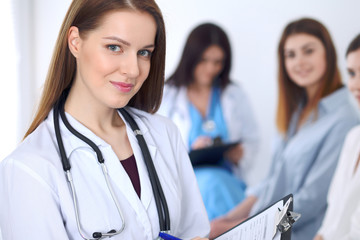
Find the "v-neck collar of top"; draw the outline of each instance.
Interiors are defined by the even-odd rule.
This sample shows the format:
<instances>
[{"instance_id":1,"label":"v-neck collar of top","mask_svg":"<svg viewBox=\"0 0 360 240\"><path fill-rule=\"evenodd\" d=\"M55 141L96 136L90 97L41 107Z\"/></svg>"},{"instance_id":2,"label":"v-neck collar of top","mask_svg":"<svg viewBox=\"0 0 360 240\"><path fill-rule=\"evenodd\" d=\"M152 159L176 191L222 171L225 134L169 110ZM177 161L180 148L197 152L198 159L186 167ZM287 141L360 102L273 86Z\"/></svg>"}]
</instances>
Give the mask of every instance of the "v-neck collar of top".
<instances>
[{"instance_id":1,"label":"v-neck collar of top","mask_svg":"<svg viewBox=\"0 0 360 240\"><path fill-rule=\"evenodd\" d=\"M203 116L197 107L189 100L188 103L199 116L201 116L202 120L211 119L213 120L215 112L214 114L215 109L214 109L218 101L220 94L220 89L216 87L212 87L211 90L207 107L206 111L205 116Z\"/></svg>"}]
</instances>

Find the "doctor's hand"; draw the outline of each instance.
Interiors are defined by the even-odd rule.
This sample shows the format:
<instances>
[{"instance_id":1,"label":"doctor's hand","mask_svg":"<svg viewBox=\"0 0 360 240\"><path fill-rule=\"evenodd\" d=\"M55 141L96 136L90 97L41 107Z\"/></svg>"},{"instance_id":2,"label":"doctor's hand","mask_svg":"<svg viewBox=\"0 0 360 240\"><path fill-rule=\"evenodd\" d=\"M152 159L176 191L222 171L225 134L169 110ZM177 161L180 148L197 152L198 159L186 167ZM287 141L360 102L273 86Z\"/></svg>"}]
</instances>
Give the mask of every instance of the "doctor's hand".
<instances>
[{"instance_id":1,"label":"doctor's hand","mask_svg":"<svg viewBox=\"0 0 360 240\"><path fill-rule=\"evenodd\" d=\"M211 146L213 144L213 140L210 137L206 136L199 136L193 143L191 146L192 149L199 149Z\"/></svg>"},{"instance_id":2,"label":"doctor's hand","mask_svg":"<svg viewBox=\"0 0 360 240\"><path fill-rule=\"evenodd\" d=\"M207 238L196 237L191 240L210 240Z\"/></svg>"},{"instance_id":3,"label":"doctor's hand","mask_svg":"<svg viewBox=\"0 0 360 240\"><path fill-rule=\"evenodd\" d=\"M220 217L215 219L211 221L211 228L209 238L212 239L213 239L223 233L245 220L247 218L241 219L231 219L225 216L226 217Z\"/></svg>"},{"instance_id":4,"label":"doctor's hand","mask_svg":"<svg viewBox=\"0 0 360 240\"><path fill-rule=\"evenodd\" d=\"M316 235L313 240L323 240L323 237L320 235Z\"/></svg>"},{"instance_id":5,"label":"doctor's hand","mask_svg":"<svg viewBox=\"0 0 360 240\"><path fill-rule=\"evenodd\" d=\"M237 145L233 147L227 151L225 153L225 158L229 160L232 163L236 165L238 165L240 161L243 156L244 151L242 146L241 144L237 144Z\"/></svg>"}]
</instances>

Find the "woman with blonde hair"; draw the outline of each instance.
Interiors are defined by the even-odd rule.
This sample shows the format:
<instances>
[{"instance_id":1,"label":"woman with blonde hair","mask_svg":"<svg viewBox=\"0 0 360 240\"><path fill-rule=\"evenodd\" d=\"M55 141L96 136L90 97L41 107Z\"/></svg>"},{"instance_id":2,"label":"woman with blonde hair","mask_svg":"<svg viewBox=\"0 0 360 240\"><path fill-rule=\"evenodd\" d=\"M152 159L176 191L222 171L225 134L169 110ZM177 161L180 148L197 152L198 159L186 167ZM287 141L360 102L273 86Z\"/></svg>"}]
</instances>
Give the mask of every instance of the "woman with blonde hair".
<instances>
[{"instance_id":1,"label":"woman with blonde hair","mask_svg":"<svg viewBox=\"0 0 360 240\"><path fill-rule=\"evenodd\" d=\"M271 167L268 175L260 184L249 189L245 200L225 216L213 221L211 225L211 236L215 236L291 193L293 194L295 212L301 213L301 219L292 227L292 239L312 239L320 226L326 209L326 197L331 179L335 170L343 142L348 131L360 121L348 98L349 93L342 83L337 66L336 52L329 33L323 24L313 19L304 18L289 23L284 30L278 47L279 71L278 81L279 89L279 94L277 116L277 126L279 133Z\"/></svg>"},{"instance_id":2,"label":"woman with blonde hair","mask_svg":"<svg viewBox=\"0 0 360 240\"><path fill-rule=\"evenodd\" d=\"M0 225L4 239L62 239L154 239L169 234L184 238L208 235L209 224L188 156L177 129L174 124L162 117L154 114L160 105L164 80L165 50L165 29L161 13L154 0L74 0L71 4L60 31L46 81L41 101L36 115L20 146L0 164Z\"/></svg>"}]
</instances>

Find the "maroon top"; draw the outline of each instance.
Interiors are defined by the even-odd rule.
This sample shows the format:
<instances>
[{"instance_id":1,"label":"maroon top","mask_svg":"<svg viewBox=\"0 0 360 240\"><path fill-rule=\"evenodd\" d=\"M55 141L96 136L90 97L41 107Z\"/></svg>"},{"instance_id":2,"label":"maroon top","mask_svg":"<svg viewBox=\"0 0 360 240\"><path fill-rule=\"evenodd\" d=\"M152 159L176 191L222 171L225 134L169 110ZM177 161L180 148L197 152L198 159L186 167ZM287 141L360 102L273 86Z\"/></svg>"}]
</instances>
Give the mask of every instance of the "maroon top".
<instances>
[{"instance_id":1,"label":"maroon top","mask_svg":"<svg viewBox=\"0 0 360 240\"><path fill-rule=\"evenodd\" d=\"M136 162L134 155L133 155L128 158L120 161L125 170L130 178L130 179L137 194L140 199L141 194L140 196L141 191L139 175Z\"/></svg>"}]
</instances>

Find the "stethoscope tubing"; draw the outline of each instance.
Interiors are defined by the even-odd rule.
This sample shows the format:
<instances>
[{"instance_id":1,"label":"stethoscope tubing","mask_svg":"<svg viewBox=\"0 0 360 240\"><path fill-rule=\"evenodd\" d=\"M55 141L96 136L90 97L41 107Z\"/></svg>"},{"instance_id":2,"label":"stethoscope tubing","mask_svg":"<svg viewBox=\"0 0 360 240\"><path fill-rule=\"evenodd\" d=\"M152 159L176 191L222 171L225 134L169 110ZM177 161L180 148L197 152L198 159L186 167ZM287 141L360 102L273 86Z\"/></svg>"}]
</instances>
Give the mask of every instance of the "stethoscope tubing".
<instances>
[{"instance_id":1,"label":"stethoscope tubing","mask_svg":"<svg viewBox=\"0 0 360 240\"><path fill-rule=\"evenodd\" d=\"M161 231L170 231L170 220L168 207L167 202L160 183L156 170L150 155L148 147L142 134L134 119L130 115L124 108L120 108L122 109L118 109L130 126L134 132L140 146L140 148L144 157L145 162L149 175L153 192L155 197L155 201L157 208L159 218L159 222Z\"/></svg>"},{"instance_id":2,"label":"stethoscope tubing","mask_svg":"<svg viewBox=\"0 0 360 240\"><path fill-rule=\"evenodd\" d=\"M84 235L81 229L75 189L72 178L71 171L71 165L69 159L67 158L60 131L59 117L60 115L64 124L71 133L86 143L95 151L98 161L100 164L109 190L114 201L122 221L122 225L121 229L113 234L109 234L109 237L122 232L125 227L125 221L121 209L108 178L108 174L102 153L96 144L73 128L68 121L65 114L64 107L68 91L65 89L60 98L54 107L54 121L55 133L59 149L62 165L71 189L77 222L77 226L80 234L84 239L88 239ZM145 140L136 122L124 108L118 109L118 110L129 124L137 139L140 147L149 176L156 205L159 218L160 232L170 232L170 219L168 205L163 191L153 162ZM101 238L93 238L96 239L101 239L108 236L108 234L103 234Z\"/></svg>"}]
</instances>

